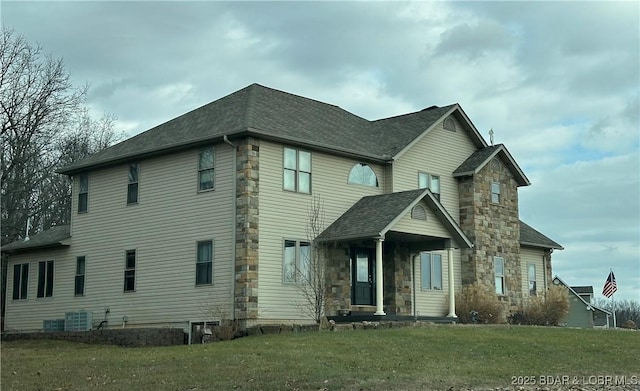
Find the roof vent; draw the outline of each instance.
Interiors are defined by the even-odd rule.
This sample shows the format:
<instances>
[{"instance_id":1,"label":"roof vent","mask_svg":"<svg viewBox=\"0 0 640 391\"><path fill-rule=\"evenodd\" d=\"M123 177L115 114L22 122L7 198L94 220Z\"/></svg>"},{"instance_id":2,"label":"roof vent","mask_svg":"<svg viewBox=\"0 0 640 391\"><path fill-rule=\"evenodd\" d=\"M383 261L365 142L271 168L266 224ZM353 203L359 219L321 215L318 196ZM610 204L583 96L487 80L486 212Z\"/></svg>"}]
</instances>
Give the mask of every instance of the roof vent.
<instances>
[{"instance_id":1,"label":"roof vent","mask_svg":"<svg viewBox=\"0 0 640 391\"><path fill-rule=\"evenodd\" d=\"M421 111L424 111L434 109L436 109L440 107L436 105L432 105L432 106L426 108Z\"/></svg>"}]
</instances>

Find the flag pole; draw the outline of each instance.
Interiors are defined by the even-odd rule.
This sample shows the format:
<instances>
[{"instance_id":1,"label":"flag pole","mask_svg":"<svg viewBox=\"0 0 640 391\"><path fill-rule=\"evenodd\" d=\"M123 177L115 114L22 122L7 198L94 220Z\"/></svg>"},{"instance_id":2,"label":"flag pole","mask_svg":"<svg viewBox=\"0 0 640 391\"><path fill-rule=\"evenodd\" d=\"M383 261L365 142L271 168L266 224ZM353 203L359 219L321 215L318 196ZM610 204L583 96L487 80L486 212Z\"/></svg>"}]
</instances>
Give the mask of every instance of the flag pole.
<instances>
[{"instance_id":1,"label":"flag pole","mask_svg":"<svg viewBox=\"0 0 640 391\"><path fill-rule=\"evenodd\" d=\"M613 325L614 329L617 328L616 311L616 310L614 298L615 291L613 294L612 292L611 298L613 314ZM610 273L613 273L612 269L610 269Z\"/></svg>"},{"instance_id":2,"label":"flag pole","mask_svg":"<svg viewBox=\"0 0 640 391\"><path fill-rule=\"evenodd\" d=\"M613 324L614 330L617 326L616 315L616 311L614 298L612 294L611 301L612 299L613 317Z\"/></svg>"}]
</instances>

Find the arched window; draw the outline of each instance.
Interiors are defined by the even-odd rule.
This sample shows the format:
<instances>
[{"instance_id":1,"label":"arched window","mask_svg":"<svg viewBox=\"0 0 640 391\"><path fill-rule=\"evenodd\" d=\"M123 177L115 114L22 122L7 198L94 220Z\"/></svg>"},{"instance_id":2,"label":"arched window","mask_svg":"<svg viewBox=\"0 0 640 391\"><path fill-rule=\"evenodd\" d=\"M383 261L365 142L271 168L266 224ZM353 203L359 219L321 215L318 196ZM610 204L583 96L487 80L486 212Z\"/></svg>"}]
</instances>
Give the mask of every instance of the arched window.
<instances>
[{"instance_id":1,"label":"arched window","mask_svg":"<svg viewBox=\"0 0 640 391\"><path fill-rule=\"evenodd\" d=\"M412 219L423 220L427 220L427 216L425 208L421 205L415 205L411 212L411 217Z\"/></svg>"},{"instance_id":2,"label":"arched window","mask_svg":"<svg viewBox=\"0 0 640 391\"><path fill-rule=\"evenodd\" d=\"M350 183L375 187L378 187L378 178L371 168L366 164L362 163L358 163L353 167L349 173L349 178L347 182Z\"/></svg>"},{"instance_id":3,"label":"arched window","mask_svg":"<svg viewBox=\"0 0 640 391\"><path fill-rule=\"evenodd\" d=\"M378 187L378 182L377 177L374 171L366 164L358 163L350 171L348 179L348 183L353 184L360 184L374 187Z\"/></svg>"},{"instance_id":4,"label":"arched window","mask_svg":"<svg viewBox=\"0 0 640 391\"><path fill-rule=\"evenodd\" d=\"M449 117L445 119L443 123L443 127L445 130L456 131L456 127L455 122L451 117Z\"/></svg>"}]
</instances>

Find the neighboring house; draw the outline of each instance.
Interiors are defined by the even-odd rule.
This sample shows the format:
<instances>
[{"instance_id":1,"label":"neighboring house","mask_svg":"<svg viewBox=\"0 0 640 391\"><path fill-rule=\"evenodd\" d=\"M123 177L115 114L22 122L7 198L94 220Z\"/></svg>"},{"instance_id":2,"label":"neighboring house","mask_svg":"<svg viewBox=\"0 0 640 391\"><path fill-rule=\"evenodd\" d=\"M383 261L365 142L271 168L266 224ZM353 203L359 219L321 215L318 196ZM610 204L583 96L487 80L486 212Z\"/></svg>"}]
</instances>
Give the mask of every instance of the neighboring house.
<instances>
[{"instance_id":1,"label":"neighboring house","mask_svg":"<svg viewBox=\"0 0 640 391\"><path fill-rule=\"evenodd\" d=\"M567 288L569 295L569 304L570 302L569 312L565 319L560 322L569 327L575 327L590 328L597 327L604 328L613 327L613 318L611 312L596 306L592 304L593 294L593 286L569 286L560 278L556 276L553 280L553 284L563 286Z\"/></svg>"},{"instance_id":2,"label":"neighboring house","mask_svg":"<svg viewBox=\"0 0 640 391\"><path fill-rule=\"evenodd\" d=\"M373 312L379 316L455 317L455 294L465 284L480 283L496 293L508 311L519 309L527 296L543 294L551 278L551 252L563 247L519 220L518 187L531 184L504 145L488 145L459 105L433 106L420 111L375 121L366 120L336 106L254 84L58 170L73 179L71 226L53 229L1 248L10 254L5 328L24 331L42 329L44 320L61 319L66 312L83 311L93 314L93 325L106 320L107 327L140 326L187 326L192 322L234 317L245 325L314 321L301 311L300 277L306 270L311 240L323 244L328 278L327 315L334 315L341 309ZM326 229L316 239L308 236L308 212L314 197L322 201Z\"/></svg>"}]
</instances>

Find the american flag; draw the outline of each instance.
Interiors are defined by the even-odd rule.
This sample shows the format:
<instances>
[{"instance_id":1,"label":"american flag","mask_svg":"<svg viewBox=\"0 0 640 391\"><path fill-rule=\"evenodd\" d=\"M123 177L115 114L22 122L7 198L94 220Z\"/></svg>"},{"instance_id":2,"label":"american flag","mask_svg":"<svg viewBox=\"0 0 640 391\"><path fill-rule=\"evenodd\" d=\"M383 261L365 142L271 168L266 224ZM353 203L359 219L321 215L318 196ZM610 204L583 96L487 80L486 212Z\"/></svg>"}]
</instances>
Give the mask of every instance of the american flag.
<instances>
[{"instance_id":1,"label":"american flag","mask_svg":"<svg viewBox=\"0 0 640 391\"><path fill-rule=\"evenodd\" d=\"M617 290L617 286L615 278L613 271L611 271L604 285L602 293L604 296L608 298L612 296Z\"/></svg>"}]
</instances>

